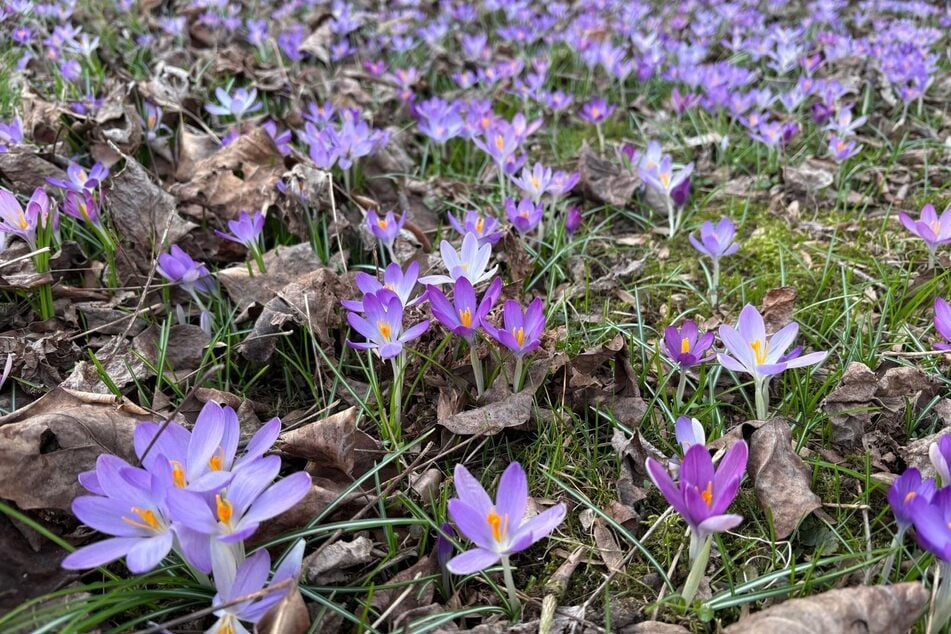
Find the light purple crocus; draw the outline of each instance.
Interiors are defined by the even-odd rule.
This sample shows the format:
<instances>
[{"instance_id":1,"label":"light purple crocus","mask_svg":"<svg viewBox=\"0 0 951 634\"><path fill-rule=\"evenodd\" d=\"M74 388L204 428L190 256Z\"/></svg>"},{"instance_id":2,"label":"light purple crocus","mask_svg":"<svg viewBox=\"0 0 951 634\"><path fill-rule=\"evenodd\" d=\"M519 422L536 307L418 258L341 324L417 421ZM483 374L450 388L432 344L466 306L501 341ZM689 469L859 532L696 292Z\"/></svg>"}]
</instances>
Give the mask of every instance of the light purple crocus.
<instances>
[{"instance_id":1,"label":"light purple crocus","mask_svg":"<svg viewBox=\"0 0 951 634\"><path fill-rule=\"evenodd\" d=\"M496 328L487 321L483 323L486 332L504 346L513 352L517 358L521 359L524 355L536 349L540 344L546 323L543 303L540 298L535 298L523 312L517 300L509 300L505 302L503 309L503 328Z\"/></svg>"},{"instance_id":2,"label":"light purple crocus","mask_svg":"<svg viewBox=\"0 0 951 634\"><path fill-rule=\"evenodd\" d=\"M684 519L691 531L690 560L696 559L703 541L712 534L726 531L738 525L744 519L739 515L725 513L736 497L746 468L748 453L746 442L741 440L734 443L726 453L715 471L708 449L702 444L691 445L686 451L681 465L679 482L675 483L663 465L651 457L646 460L648 475L677 513Z\"/></svg>"},{"instance_id":3,"label":"light purple crocus","mask_svg":"<svg viewBox=\"0 0 951 634\"><path fill-rule=\"evenodd\" d=\"M936 343L933 347L938 350L951 350L951 306L944 298L936 297L934 307L935 312L934 321L935 328L939 333L948 343Z\"/></svg>"},{"instance_id":4,"label":"light purple crocus","mask_svg":"<svg viewBox=\"0 0 951 634\"><path fill-rule=\"evenodd\" d=\"M167 281L178 285L197 300L196 292L210 295L215 293L216 287L209 271L205 265L195 261L177 245L172 245L169 253L160 253L156 269Z\"/></svg>"},{"instance_id":5,"label":"light purple crocus","mask_svg":"<svg viewBox=\"0 0 951 634\"><path fill-rule=\"evenodd\" d=\"M48 216L50 207L49 197L42 188L36 188L25 210L13 194L0 187L0 232L18 237L25 241L32 249L36 250L37 227Z\"/></svg>"},{"instance_id":6,"label":"light purple crocus","mask_svg":"<svg viewBox=\"0 0 951 634\"><path fill-rule=\"evenodd\" d=\"M502 167L508 159L512 157L518 148L518 140L510 124L504 121L494 123L485 133L484 138L476 136L472 138L473 143L481 150L490 156L498 166Z\"/></svg>"},{"instance_id":7,"label":"light purple crocus","mask_svg":"<svg viewBox=\"0 0 951 634\"><path fill-rule=\"evenodd\" d=\"M262 108L263 104L257 100L257 88L246 89L242 88L235 89L233 96L220 87L214 91L219 104L210 103L205 105L205 109L212 114L220 116L233 116L239 120L245 115L256 112Z\"/></svg>"},{"instance_id":8,"label":"light purple crocus","mask_svg":"<svg viewBox=\"0 0 951 634\"><path fill-rule=\"evenodd\" d=\"M936 556L942 563L942 572L947 572L947 564L951 563L951 487L946 486L935 491L929 501L921 495L910 501L911 518L916 531L916 539L922 547ZM939 628L944 624L936 621Z\"/></svg>"},{"instance_id":9,"label":"light purple crocus","mask_svg":"<svg viewBox=\"0 0 951 634\"><path fill-rule=\"evenodd\" d=\"M112 537L86 546L67 556L61 565L66 569L79 570L97 567L124 557L130 571L137 574L145 573L157 566L172 548L174 537L168 512L164 502L166 486L163 479L142 469L135 468L116 456L102 454L97 460L94 478L87 478L94 482L97 495L77 497L72 504L72 510L78 519L88 526Z\"/></svg>"},{"instance_id":10,"label":"light purple crocus","mask_svg":"<svg viewBox=\"0 0 951 634\"><path fill-rule=\"evenodd\" d=\"M608 103L602 98L595 98L584 104L579 112L579 117L588 122L597 125L602 123L614 113L616 107Z\"/></svg>"},{"instance_id":11,"label":"light purple crocus","mask_svg":"<svg viewBox=\"0 0 951 634\"><path fill-rule=\"evenodd\" d=\"M465 339L472 345L477 331L497 300L502 288L502 278L495 278L484 294L482 300L478 302L472 283L466 277L460 277L455 281L452 302L436 286L428 286L427 295L433 315L441 324L455 334Z\"/></svg>"},{"instance_id":12,"label":"light purple crocus","mask_svg":"<svg viewBox=\"0 0 951 634\"><path fill-rule=\"evenodd\" d=\"M67 191L65 196L62 211L67 215L79 220L90 224L98 228L101 226L99 212L99 205L91 192L87 190L81 192L71 191Z\"/></svg>"},{"instance_id":13,"label":"light purple crocus","mask_svg":"<svg viewBox=\"0 0 951 634\"><path fill-rule=\"evenodd\" d=\"M914 220L904 211L899 212L899 219L908 230L923 240L928 249L932 260L937 247L951 242L951 205L938 217L935 208L932 204L927 204L922 208L918 221Z\"/></svg>"},{"instance_id":14,"label":"light purple crocus","mask_svg":"<svg viewBox=\"0 0 951 634\"><path fill-rule=\"evenodd\" d=\"M728 217L722 217L716 224L708 220L701 225L699 233L699 240L693 233L688 236L691 243L696 250L716 261L723 257L736 253L740 246L734 242L736 227Z\"/></svg>"},{"instance_id":15,"label":"light purple crocus","mask_svg":"<svg viewBox=\"0 0 951 634\"><path fill-rule=\"evenodd\" d=\"M576 206L572 206L567 211L565 215L565 230L569 237L573 237L574 235L581 226L583 222L583 218L580 208Z\"/></svg>"},{"instance_id":16,"label":"light purple crocus","mask_svg":"<svg viewBox=\"0 0 951 634\"><path fill-rule=\"evenodd\" d=\"M296 578L300 573L305 545L304 540L298 540L276 570L267 584L267 578L270 571L271 561L268 550L260 549L234 569L227 559L215 560L214 579L217 592L212 602L213 605L224 604L261 591L267 586L272 587L287 580ZM241 634L252 634L241 622L257 624L267 612L283 599L289 592L295 589L294 585L290 585L286 588L270 592L255 600L242 602L219 609L213 613L219 618L207 631L216 633Z\"/></svg>"},{"instance_id":17,"label":"light purple crocus","mask_svg":"<svg viewBox=\"0 0 951 634\"><path fill-rule=\"evenodd\" d=\"M263 231L265 220L264 216L259 210L250 215L247 211L240 211L238 219L229 220L227 224L231 234L215 230L215 234L220 238L241 244L251 251L260 251L261 246L260 242Z\"/></svg>"},{"instance_id":18,"label":"light purple crocus","mask_svg":"<svg viewBox=\"0 0 951 634\"><path fill-rule=\"evenodd\" d=\"M679 329L672 325L665 328L665 346L668 357L684 370L698 364L710 361L714 358L715 354L704 355L714 344L714 332L708 332L700 336L696 322L689 319L684 321Z\"/></svg>"},{"instance_id":19,"label":"light purple crocus","mask_svg":"<svg viewBox=\"0 0 951 634\"><path fill-rule=\"evenodd\" d=\"M414 260L407 267L405 273L396 262L390 263L384 270L382 283L376 277L361 271L355 275L354 281L358 288L364 295L375 293L383 288L396 293L404 307L409 307L425 299L425 293L413 299L412 294L418 278L419 264ZM365 312L363 300L341 300L341 304L348 310L359 313Z\"/></svg>"},{"instance_id":20,"label":"light purple crocus","mask_svg":"<svg viewBox=\"0 0 951 634\"><path fill-rule=\"evenodd\" d=\"M21 144L23 141L22 122L19 117L15 117L10 123L5 123L0 120L0 153L5 153L12 147Z\"/></svg>"},{"instance_id":21,"label":"light purple crocus","mask_svg":"<svg viewBox=\"0 0 951 634\"><path fill-rule=\"evenodd\" d=\"M520 199L516 205L515 201L511 198L506 198L505 203L506 216L519 233L523 236L538 227L544 215L544 203L535 203L532 199L524 198Z\"/></svg>"},{"instance_id":22,"label":"light purple crocus","mask_svg":"<svg viewBox=\"0 0 951 634\"><path fill-rule=\"evenodd\" d=\"M552 170L538 161L531 169L524 167L519 178L512 178L513 183L527 195L533 202L537 204L548 189L552 180Z\"/></svg>"},{"instance_id":23,"label":"light purple crocus","mask_svg":"<svg viewBox=\"0 0 951 634\"><path fill-rule=\"evenodd\" d=\"M557 171L552 174L551 180L546 191L555 199L559 199L565 197L577 184L580 180L580 172L571 172Z\"/></svg>"},{"instance_id":24,"label":"light purple crocus","mask_svg":"<svg viewBox=\"0 0 951 634\"><path fill-rule=\"evenodd\" d=\"M550 535L565 519L566 507L562 502L529 519L525 518L528 502L528 489L527 476L519 463L513 462L503 473L500 479L494 503L482 485L461 464L455 467L454 480L457 497L450 499L448 505L449 514L461 534L473 541L476 547L454 557L448 562L447 567L452 573L461 575L472 574L486 569L502 559L508 566L508 556L524 550Z\"/></svg>"},{"instance_id":25,"label":"light purple crocus","mask_svg":"<svg viewBox=\"0 0 951 634\"><path fill-rule=\"evenodd\" d=\"M391 250L396 240L406 221L406 213L402 214L398 220L397 220L393 211L388 211L382 217L373 210L367 211L367 225L371 233L375 236L385 245L387 249Z\"/></svg>"},{"instance_id":26,"label":"light purple crocus","mask_svg":"<svg viewBox=\"0 0 951 634\"><path fill-rule=\"evenodd\" d=\"M67 180L48 177L45 180L50 184L70 191L81 192L88 191L92 192L98 189L105 179L109 174L109 169L99 162L95 163L93 167L87 172L85 168L74 162L70 162L67 171Z\"/></svg>"},{"instance_id":27,"label":"light purple crocus","mask_svg":"<svg viewBox=\"0 0 951 634\"><path fill-rule=\"evenodd\" d=\"M647 185L670 197L672 191L683 183L691 174L693 170L693 163L690 163L678 170L674 169L672 159L669 155L665 155L659 164L653 169L649 169L642 166L639 170L639 174L642 179Z\"/></svg>"},{"instance_id":28,"label":"light purple crocus","mask_svg":"<svg viewBox=\"0 0 951 634\"><path fill-rule=\"evenodd\" d=\"M706 446L706 441L705 431L699 420L695 418L689 418L685 416L679 416L675 423L675 437L681 448L681 453L686 454L690 447L694 445ZM681 460L679 456L672 456L668 461L668 468L670 472L675 479L679 477L681 464Z\"/></svg>"},{"instance_id":29,"label":"light purple crocus","mask_svg":"<svg viewBox=\"0 0 951 634\"><path fill-rule=\"evenodd\" d=\"M857 154L862 149L863 145L857 145L856 140L845 140L833 134L829 139L829 153L836 162L840 163Z\"/></svg>"},{"instance_id":30,"label":"light purple crocus","mask_svg":"<svg viewBox=\"0 0 951 634\"><path fill-rule=\"evenodd\" d=\"M503 231L499 229L500 224L495 217L488 215L483 216L474 210L470 210L465 213L462 222L450 213L448 217L450 225L462 236L471 233L475 234L479 240L480 245L485 244L495 245L503 236Z\"/></svg>"},{"instance_id":31,"label":"light purple crocus","mask_svg":"<svg viewBox=\"0 0 951 634\"><path fill-rule=\"evenodd\" d=\"M400 355L406 343L421 336L429 327L429 321L423 321L403 331L403 305L399 297L393 292L386 289L381 289L375 293L364 295L363 302L365 317L348 311L348 322L354 330L366 338L367 342L355 342L348 339L347 344L354 348L364 350L375 350L382 359L391 359Z\"/></svg>"},{"instance_id":32,"label":"light purple crocus","mask_svg":"<svg viewBox=\"0 0 951 634\"><path fill-rule=\"evenodd\" d=\"M460 277L467 277L474 287L493 277L498 269L498 265L487 269L491 254L491 244L480 244L479 238L473 233L467 233L464 237L460 251L456 251L448 241L442 240L440 247L440 251L444 265L448 271L448 275L432 275L421 278L420 282L427 285L439 285L453 282Z\"/></svg>"}]
</instances>

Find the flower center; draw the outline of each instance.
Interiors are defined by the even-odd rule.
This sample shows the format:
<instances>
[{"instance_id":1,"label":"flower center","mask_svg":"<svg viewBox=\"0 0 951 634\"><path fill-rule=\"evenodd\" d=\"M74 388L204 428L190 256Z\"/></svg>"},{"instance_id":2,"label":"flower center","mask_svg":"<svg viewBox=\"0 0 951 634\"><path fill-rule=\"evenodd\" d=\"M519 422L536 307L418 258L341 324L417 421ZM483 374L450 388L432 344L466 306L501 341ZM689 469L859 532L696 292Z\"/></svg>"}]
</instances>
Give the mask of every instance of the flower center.
<instances>
[{"instance_id":1,"label":"flower center","mask_svg":"<svg viewBox=\"0 0 951 634\"><path fill-rule=\"evenodd\" d=\"M939 234L940 230L940 222L936 220L928 224L929 227L936 236Z\"/></svg>"},{"instance_id":2,"label":"flower center","mask_svg":"<svg viewBox=\"0 0 951 634\"><path fill-rule=\"evenodd\" d=\"M377 324L377 328L380 334L385 341L389 342L391 335L391 328L390 324L383 320L379 320Z\"/></svg>"},{"instance_id":3,"label":"flower center","mask_svg":"<svg viewBox=\"0 0 951 634\"><path fill-rule=\"evenodd\" d=\"M235 634L236 631L233 624L233 618L229 614L218 628L216 631L216 634Z\"/></svg>"},{"instance_id":4,"label":"flower center","mask_svg":"<svg viewBox=\"0 0 951 634\"><path fill-rule=\"evenodd\" d=\"M480 217L475 223L475 228L478 235L482 234L484 229L485 219Z\"/></svg>"},{"instance_id":5,"label":"flower center","mask_svg":"<svg viewBox=\"0 0 951 634\"><path fill-rule=\"evenodd\" d=\"M538 179L533 176L531 179L530 178L533 188L537 189L541 188L540 187L539 179Z\"/></svg>"},{"instance_id":6,"label":"flower center","mask_svg":"<svg viewBox=\"0 0 951 634\"><path fill-rule=\"evenodd\" d=\"M516 340L517 344L520 348L524 346L524 330L523 326L518 328L513 328L512 333Z\"/></svg>"},{"instance_id":7,"label":"flower center","mask_svg":"<svg viewBox=\"0 0 951 634\"><path fill-rule=\"evenodd\" d=\"M508 515L500 516L493 507L486 516L486 519L491 528L493 539L497 542L501 542L507 534Z\"/></svg>"},{"instance_id":8,"label":"flower center","mask_svg":"<svg viewBox=\"0 0 951 634\"><path fill-rule=\"evenodd\" d=\"M755 339L750 345L754 352L755 360L758 365L765 364L768 351L768 344L759 339Z\"/></svg>"},{"instance_id":9,"label":"flower center","mask_svg":"<svg viewBox=\"0 0 951 634\"><path fill-rule=\"evenodd\" d=\"M233 505L219 494L216 497L216 508L218 520L229 527L233 516Z\"/></svg>"},{"instance_id":10,"label":"flower center","mask_svg":"<svg viewBox=\"0 0 951 634\"><path fill-rule=\"evenodd\" d=\"M495 143L497 148L500 152L503 150L504 146L504 139L502 135L497 135L496 138Z\"/></svg>"},{"instance_id":11,"label":"flower center","mask_svg":"<svg viewBox=\"0 0 951 634\"><path fill-rule=\"evenodd\" d=\"M224 455L223 448L219 446L215 455L212 456L209 461L209 466L212 471L221 471L224 466Z\"/></svg>"},{"instance_id":12,"label":"flower center","mask_svg":"<svg viewBox=\"0 0 951 634\"><path fill-rule=\"evenodd\" d=\"M22 212L18 212L18 223L21 229L26 229L29 227L29 223Z\"/></svg>"},{"instance_id":13,"label":"flower center","mask_svg":"<svg viewBox=\"0 0 951 634\"><path fill-rule=\"evenodd\" d=\"M185 488L187 484L185 476L185 472L180 462L173 460L169 460L173 470L172 472L173 482L177 488Z\"/></svg>"},{"instance_id":14,"label":"flower center","mask_svg":"<svg viewBox=\"0 0 951 634\"><path fill-rule=\"evenodd\" d=\"M681 343L681 354L685 354L690 352L690 341L686 338L682 338Z\"/></svg>"},{"instance_id":15,"label":"flower center","mask_svg":"<svg viewBox=\"0 0 951 634\"><path fill-rule=\"evenodd\" d=\"M669 186L671 178L671 174L664 172L666 173L661 173L659 177L661 182L666 189Z\"/></svg>"},{"instance_id":16,"label":"flower center","mask_svg":"<svg viewBox=\"0 0 951 634\"><path fill-rule=\"evenodd\" d=\"M708 508L712 508L713 496L713 490L712 492L713 482L708 480L705 490L701 491L701 495L704 501Z\"/></svg>"},{"instance_id":17,"label":"flower center","mask_svg":"<svg viewBox=\"0 0 951 634\"><path fill-rule=\"evenodd\" d=\"M154 512L150 509L143 509L139 507L132 507L131 512L138 516L139 520L131 519L123 516L122 520L133 526L148 530L157 531L161 529L161 525L156 517Z\"/></svg>"},{"instance_id":18,"label":"flower center","mask_svg":"<svg viewBox=\"0 0 951 634\"><path fill-rule=\"evenodd\" d=\"M379 228L384 230L388 227L388 223L386 219L380 219L376 222Z\"/></svg>"},{"instance_id":19,"label":"flower center","mask_svg":"<svg viewBox=\"0 0 951 634\"><path fill-rule=\"evenodd\" d=\"M459 310L459 316L460 322L464 327L468 328L472 328L473 320L471 311L468 307L463 310Z\"/></svg>"},{"instance_id":20,"label":"flower center","mask_svg":"<svg viewBox=\"0 0 951 634\"><path fill-rule=\"evenodd\" d=\"M904 498L903 503L907 505L911 500L915 498L917 494L916 491L909 491Z\"/></svg>"},{"instance_id":21,"label":"flower center","mask_svg":"<svg viewBox=\"0 0 951 634\"><path fill-rule=\"evenodd\" d=\"M598 118L600 114L600 111L598 107L595 106L591 108L591 112L592 118Z\"/></svg>"}]
</instances>

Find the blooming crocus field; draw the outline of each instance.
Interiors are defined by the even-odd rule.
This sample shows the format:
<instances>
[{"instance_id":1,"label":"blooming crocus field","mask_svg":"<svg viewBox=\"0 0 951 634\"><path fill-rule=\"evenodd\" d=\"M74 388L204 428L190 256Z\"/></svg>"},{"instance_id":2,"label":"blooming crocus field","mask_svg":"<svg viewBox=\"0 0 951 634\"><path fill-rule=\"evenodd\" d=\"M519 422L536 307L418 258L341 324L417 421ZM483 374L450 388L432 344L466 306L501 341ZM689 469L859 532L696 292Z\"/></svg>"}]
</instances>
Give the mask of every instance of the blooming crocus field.
<instances>
[{"instance_id":1,"label":"blooming crocus field","mask_svg":"<svg viewBox=\"0 0 951 634\"><path fill-rule=\"evenodd\" d=\"M951 11L945 3L893 0L778 2L503 1L231 0L7 0L0 13L0 632L270 633L343 632L942 632L951 622L951 89Z\"/></svg>"}]
</instances>

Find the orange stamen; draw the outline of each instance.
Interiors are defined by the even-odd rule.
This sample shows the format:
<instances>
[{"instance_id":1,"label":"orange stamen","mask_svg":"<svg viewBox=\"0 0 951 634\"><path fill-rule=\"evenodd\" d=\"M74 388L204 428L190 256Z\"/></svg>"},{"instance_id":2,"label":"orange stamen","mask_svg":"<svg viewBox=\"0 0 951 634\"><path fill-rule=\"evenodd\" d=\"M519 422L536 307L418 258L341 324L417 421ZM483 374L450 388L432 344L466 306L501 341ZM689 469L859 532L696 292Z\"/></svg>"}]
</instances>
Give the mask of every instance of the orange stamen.
<instances>
[{"instance_id":1,"label":"orange stamen","mask_svg":"<svg viewBox=\"0 0 951 634\"><path fill-rule=\"evenodd\" d=\"M139 516L141 521L137 521L126 517L122 517L122 520L133 526L149 530L160 530L161 526L153 511L150 509L144 509L137 507L132 507L131 512Z\"/></svg>"},{"instance_id":2,"label":"orange stamen","mask_svg":"<svg viewBox=\"0 0 951 634\"><path fill-rule=\"evenodd\" d=\"M690 352L690 341L686 338L682 338L681 345L681 354L685 354Z\"/></svg>"},{"instance_id":3,"label":"orange stamen","mask_svg":"<svg viewBox=\"0 0 951 634\"><path fill-rule=\"evenodd\" d=\"M524 343L524 328L513 328L513 334L519 347L523 347Z\"/></svg>"},{"instance_id":4,"label":"orange stamen","mask_svg":"<svg viewBox=\"0 0 951 634\"><path fill-rule=\"evenodd\" d=\"M217 516L220 522L229 525L233 516L233 505L219 494L216 497L216 504Z\"/></svg>"},{"instance_id":5,"label":"orange stamen","mask_svg":"<svg viewBox=\"0 0 951 634\"><path fill-rule=\"evenodd\" d=\"M713 485L712 481L708 481L706 488L701 492L701 496L708 507L712 507L713 497L712 487Z\"/></svg>"},{"instance_id":6,"label":"orange stamen","mask_svg":"<svg viewBox=\"0 0 951 634\"><path fill-rule=\"evenodd\" d=\"M464 327L468 328L472 328L473 319L471 311L468 307L464 310L459 310L459 316L460 322Z\"/></svg>"},{"instance_id":7,"label":"orange stamen","mask_svg":"<svg viewBox=\"0 0 951 634\"><path fill-rule=\"evenodd\" d=\"M172 474L174 485L178 488L185 488L187 485L184 469L179 461L169 460L173 470Z\"/></svg>"}]
</instances>

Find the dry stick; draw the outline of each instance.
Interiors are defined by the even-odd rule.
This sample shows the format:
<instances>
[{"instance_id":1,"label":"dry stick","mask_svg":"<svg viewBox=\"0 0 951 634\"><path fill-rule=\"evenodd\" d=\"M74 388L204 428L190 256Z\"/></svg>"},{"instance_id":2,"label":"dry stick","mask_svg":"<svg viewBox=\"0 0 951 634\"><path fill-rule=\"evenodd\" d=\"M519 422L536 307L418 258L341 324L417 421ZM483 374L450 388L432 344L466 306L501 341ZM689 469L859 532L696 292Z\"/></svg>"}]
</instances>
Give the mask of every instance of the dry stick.
<instances>
[{"instance_id":1,"label":"dry stick","mask_svg":"<svg viewBox=\"0 0 951 634\"><path fill-rule=\"evenodd\" d=\"M390 605L371 626L371 630L376 630L384 621L390 613L394 611L396 607L406 599L413 590L413 583L409 583L406 588ZM421 570L415 574L412 580L413 582L417 581L422 574Z\"/></svg>"},{"instance_id":2,"label":"dry stick","mask_svg":"<svg viewBox=\"0 0 951 634\"><path fill-rule=\"evenodd\" d=\"M0 263L0 269L23 260L31 258L37 255L50 252L50 247L43 247L41 248L10 260Z\"/></svg>"},{"instance_id":3,"label":"dry stick","mask_svg":"<svg viewBox=\"0 0 951 634\"><path fill-rule=\"evenodd\" d=\"M215 605L210 606L184 616L134 632L133 634L156 634L169 628L184 624L211 614L218 610L233 606L248 601L256 600L274 592L286 588L296 581L294 578L288 578L261 590Z\"/></svg>"},{"instance_id":4,"label":"dry stick","mask_svg":"<svg viewBox=\"0 0 951 634\"><path fill-rule=\"evenodd\" d=\"M866 541L866 548L869 561L872 559L872 544L868 506L865 506L861 511L863 518L864 530ZM866 568L864 575L864 584L867 585L870 583L872 571L872 567L870 566ZM860 497L862 494L862 488L860 484L858 487Z\"/></svg>"}]
</instances>

